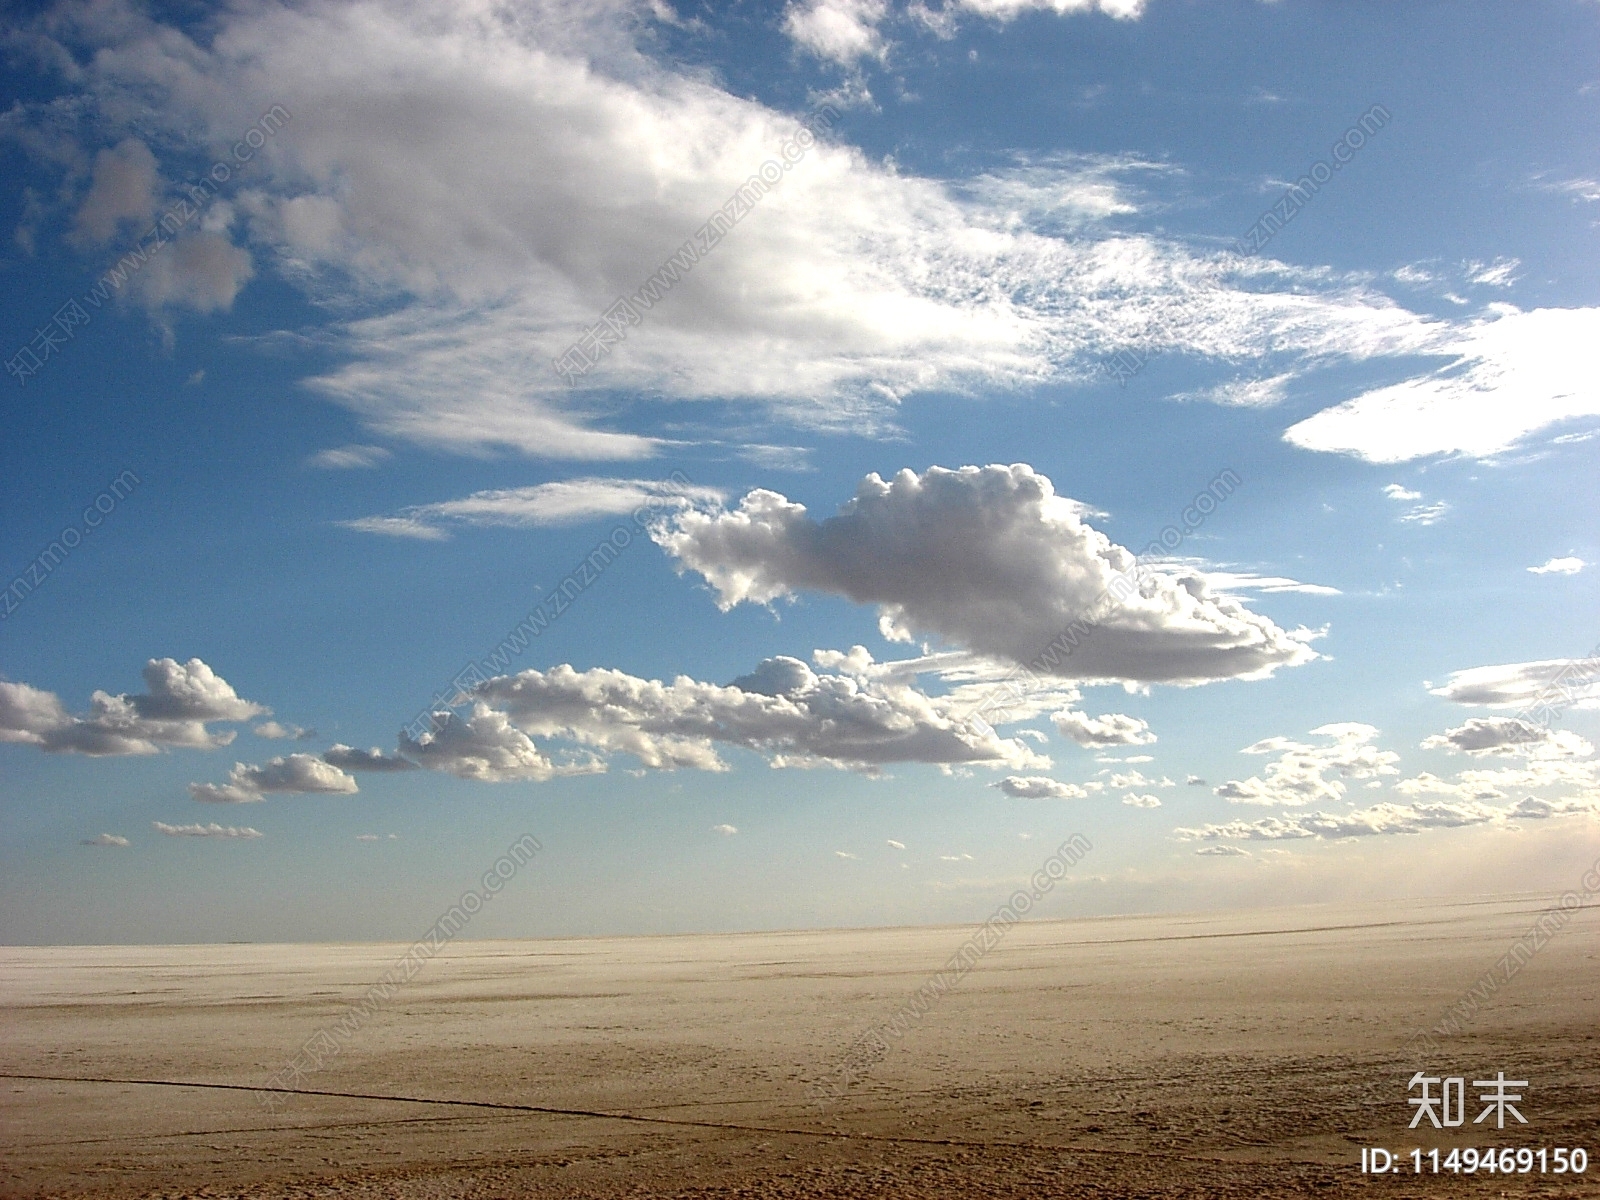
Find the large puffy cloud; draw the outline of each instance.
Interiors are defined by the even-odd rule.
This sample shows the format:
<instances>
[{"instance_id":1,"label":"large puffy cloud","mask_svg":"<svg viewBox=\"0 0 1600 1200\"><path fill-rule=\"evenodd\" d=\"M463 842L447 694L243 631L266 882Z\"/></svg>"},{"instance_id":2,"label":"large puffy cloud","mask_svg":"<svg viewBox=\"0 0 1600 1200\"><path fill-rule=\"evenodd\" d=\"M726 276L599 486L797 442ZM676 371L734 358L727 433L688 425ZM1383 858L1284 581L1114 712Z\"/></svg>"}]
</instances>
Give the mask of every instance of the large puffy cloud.
<instances>
[{"instance_id":1,"label":"large puffy cloud","mask_svg":"<svg viewBox=\"0 0 1600 1200\"><path fill-rule=\"evenodd\" d=\"M248 803L262 801L267 794L315 794L346 795L358 792L357 782L351 775L313 755L293 754L272 759L261 765L234 764L226 784L189 784L190 795L196 800L215 803Z\"/></svg>"},{"instance_id":2,"label":"large puffy cloud","mask_svg":"<svg viewBox=\"0 0 1600 1200\"><path fill-rule=\"evenodd\" d=\"M0 681L0 741L35 745L47 752L108 756L157 754L163 747L210 748L228 745L235 737L234 731L213 732L206 727L209 722L238 722L269 713L270 709L239 697L231 686L198 657L183 663L167 658L149 660L143 671L147 692L114 695L98 690L92 694L88 714L72 715L55 694L21 683Z\"/></svg>"},{"instance_id":3,"label":"large puffy cloud","mask_svg":"<svg viewBox=\"0 0 1600 1200\"><path fill-rule=\"evenodd\" d=\"M282 274L357 316L337 330L348 361L314 383L381 433L451 449L513 448L529 454L586 459L645 458L660 444L650 437L600 428L608 394L755 400L798 422L866 430L891 419L898 399L918 390L974 391L1091 377L1105 356L1132 345L1234 362L1268 353L1303 362L1414 352L1441 343L1440 328L1351 279L1193 249L1156 236L1018 221L1083 183L1078 170L1034 163L953 184L905 173L840 144L816 144L738 224L690 265L576 389L549 364L702 226L797 128L794 119L720 89L700 73L675 73L636 50L649 11L643 4L504 6L488 0L266 3L219 10L200 41L115 2L69 8L32 32L42 60L71 66L62 76L87 95L114 138L137 121L174 158L226 150L274 104L293 115L231 183L230 200ZM832 0L794 10L816 48L871 51L874 4ZM171 297L202 305L223 302L249 265L212 254ZM971 0L966 9L1004 19L1030 7L1089 8L1087 1ZM995 202L1021 188L1037 193L1038 203ZM1130 14L1133 0L1099 0L1103 11ZM1126 214L1121 201L1098 204L1106 216Z\"/></svg>"},{"instance_id":4,"label":"large puffy cloud","mask_svg":"<svg viewBox=\"0 0 1600 1200\"><path fill-rule=\"evenodd\" d=\"M1181 683L1260 675L1317 657L1304 642L1230 596L1213 594L1199 571L1170 574L1137 568L1134 555L1085 523L1079 505L1055 494L1051 481L1025 464L900 472L888 481L869 474L840 514L818 523L801 505L769 490L752 491L734 511L682 513L654 535L682 567L704 575L724 610L742 602L766 603L804 589L828 592L880 606L880 629L892 639L936 635L977 653L1066 678ZM1063 631L1084 620L1096 622L1073 651L1052 666L1038 657ZM1135 579L1138 587L1118 604L1107 591Z\"/></svg>"},{"instance_id":5,"label":"large puffy cloud","mask_svg":"<svg viewBox=\"0 0 1600 1200\"><path fill-rule=\"evenodd\" d=\"M1476 756L1514 754L1548 757L1585 757L1593 752L1593 746L1580 736L1565 730L1553 730L1530 722L1508 717L1469 718L1463 725L1429 737L1420 744L1425 749L1444 749Z\"/></svg>"},{"instance_id":6,"label":"large puffy cloud","mask_svg":"<svg viewBox=\"0 0 1600 1200\"><path fill-rule=\"evenodd\" d=\"M1174 833L1184 840L1251 840L1332 839L1390 834L1415 834L1427 829L1503 823L1507 811L1474 802L1442 801L1401 805L1387 802L1337 815L1325 812L1299 813L1289 816L1175 828Z\"/></svg>"},{"instance_id":7,"label":"large puffy cloud","mask_svg":"<svg viewBox=\"0 0 1600 1200\"><path fill-rule=\"evenodd\" d=\"M906 684L816 672L800 660L779 656L762 662L754 671L724 686L680 676L669 684L607 669L576 670L568 665L499 677L477 685L475 720L505 719L514 733L567 740L604 754L625 753L654 768L726 769L717 747L734 746L766 755L774 766L840 766L871 773L897 762L1046 769L1051 761L1016 739L1005 739L960 720L948 698L929 696ZM429 766L425 748L405 743L405 752Z\"/></svg>"},{"instance_id":8,"label":"large puffy cloud","mask_svg":"<svg viewBox=\"0 0 1600 1200\"><path fill-rule=\"evenodd\" d=\"M1435 372L1368 392L1297 423L1284 434L1288 441L1309 449L1349 454L1373 462L1394 463L1442 453L1487 457L1509 450L1535 433L1568 421L1600 417L1600 308L1518 310L1510 305L1493 305L1491 317L1473 323L1436 349L1453 360Z\"/></svg>"},{"instance_id":9,"label":"large puffy cloud","mask_svg":"<svg viewBox=\"0 0 1600 1200\"><path fill-rule=\"evenodd\" d=\"M1455 671L1443 685L1429 688L1432 694L1464 705L1490 707L1531 707L1544 704L1556 709L1571 707L1585 709L1600 708L1600 656L1586 659L1558 659L1485 666Z\"/></svg>"},{"instance_id":10,"label":"large puffy cloud","mask_svg":"<svg viewBox=\"0 0 1600 1200\"><path fill-rule=\"evenodd\" d=\"M1231 780L1214 789L1215 794L1236 803L1297 806L1341 800L1347 788L1342 778L1371 779L1398 773L1399 755L1370 745L1379 730L1369 725L1351 722L1327 724L1311 731L1312 735L1327 738L1327 745L1312 745L1280 737L1265 739L1243 749L1245 754L1279 754L1261 773L1243 780ZM1329 779L1328 772L1336 772L1336 777Z\"/></svg>"}]
</instances>

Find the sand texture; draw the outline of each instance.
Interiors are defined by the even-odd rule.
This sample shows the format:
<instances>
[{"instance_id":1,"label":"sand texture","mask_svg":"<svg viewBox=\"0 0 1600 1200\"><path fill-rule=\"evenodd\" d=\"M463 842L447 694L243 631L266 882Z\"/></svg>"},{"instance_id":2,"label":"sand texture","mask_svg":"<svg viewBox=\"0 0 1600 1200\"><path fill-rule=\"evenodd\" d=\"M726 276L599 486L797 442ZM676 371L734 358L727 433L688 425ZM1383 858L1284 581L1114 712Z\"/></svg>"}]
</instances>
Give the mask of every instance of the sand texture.
<instances>
[{"instance_id":1,"label":"sand texture","mask_svg":"<svg viewBox=\"0 0 1600 1200\"><path fill-rule=\"evenodd\" d=\"M1497 965L1547 902L1501 899L1022 923L851 1080L838 1100L819 1102L814 1084L839 1083L852 1042L890 1019L972 931L944 928L451 944L359 1024L298 1086L335 1095L286 1094L270 1107L256 1091L320 1030L335 1026L406 949L398 945L0 948L3 1123L0 1193L9 1196L321 1197L787 1197L1600 1196L1600 1162L1584 1176L1362 1176L1360 1147L1581 1146L1600 1158L1600 913L1582 909L1434 1053L1420 1061L1405 1043ZM1407 1080L1421 1066L1436 1074L1527 1079L1526 1125L1500 1132L1468 1120L1464 1129L1408 1132Z\"/></svg>"}]
</instances>

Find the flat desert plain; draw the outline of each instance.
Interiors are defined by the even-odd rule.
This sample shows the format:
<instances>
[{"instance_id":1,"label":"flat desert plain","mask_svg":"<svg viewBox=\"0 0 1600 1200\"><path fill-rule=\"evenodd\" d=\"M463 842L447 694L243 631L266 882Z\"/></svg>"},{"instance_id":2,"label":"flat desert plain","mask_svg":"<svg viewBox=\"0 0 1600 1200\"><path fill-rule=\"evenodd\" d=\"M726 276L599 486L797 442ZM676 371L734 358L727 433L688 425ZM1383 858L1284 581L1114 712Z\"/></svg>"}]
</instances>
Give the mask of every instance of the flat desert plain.
<instances>
[{"instance_id":1,"label":"flat desert plain","mask_svg":"<svg viewBox=\"0 0 1600 1200\"><path fill-rule=\"evenodd\" d=\"M1405 1045L1499 964L1550 901L1528 897L1021 923L854 1079L837 1099L819 1103L813 1084L837 1080L852 1042L891 1018L972 932L956 927L450 944L272 1106L256 1090L321 1030L334 1027L407 948L396 944L3 948L3 1194L15 1196L312 1197L568 1197L1597 1196L1600 1192L1600 912L1583 908L1423 1063ZM1361 1148L1586 1147L1592 1162L1587 1175L1362 1175ZM1468 1080L1466 1126L1409 1131L1408 1081L1419 1067ZM1523 1125L1474 1124L1477 1079L1524 1079Z\"/></svg>"}]
</instances>

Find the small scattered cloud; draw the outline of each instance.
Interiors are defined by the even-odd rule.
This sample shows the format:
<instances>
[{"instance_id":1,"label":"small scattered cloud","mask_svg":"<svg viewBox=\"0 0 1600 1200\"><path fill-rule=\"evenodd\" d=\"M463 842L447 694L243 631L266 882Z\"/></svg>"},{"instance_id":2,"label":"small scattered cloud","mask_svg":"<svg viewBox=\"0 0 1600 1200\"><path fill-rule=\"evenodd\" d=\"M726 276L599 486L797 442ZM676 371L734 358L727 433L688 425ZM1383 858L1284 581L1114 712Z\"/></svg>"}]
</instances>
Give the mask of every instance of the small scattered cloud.
<instances>
[{"instance_id":1,"label":"small scattered cloud","mask_svg":"<svg viewBox=\"0 0 1600 1200\"><path fill-rule=\"evenodd\" d=\"M1196 855L1222 857L1250 857L1249 852L1237 846L1222 844L1201 846L1195 851Z\"/></svg>"},{"instance_id":2,"label":"small scattered cloud","mask_svg":"<svg viewBox=\"0 0 1600 1200\"><path fill-rule=\"evenodd\" d=\"M1574 575L1582 571L1588 564L1581 558L1574 556L1554 557L1547 560L1543 564L1526 568L1528 572L1538 575L1551 574Z\"/></svg>"},{"instance_id":3,"label":"small scattered cloud","mask_svg":"<svg viewBox=\"0 0 1600 1200\"><path fill-rule=\"evenodd\" d=\"M1571 731L1557 730L1510 717L1474 718L1467 719L1463 725L1429 737L1420 744L1423 749L1443 749L1475 756L1494 755L1522 755L1548 758L1567 757L1586 757L1593 753L1593 746L1585 739Z\"/></svg>"},{"instance_id":4,"label":"small scattered cloud","mask_svg":"<svg viewBox=\"0 0 1600 1200\"><path fill-rule=\"evenodd\" d=\"M314 740L318 737L317 730L290 724L286 725L274 720L269 720L253 727L252 732L260 737L271 740L290 739L300 741Z\"/></svg>"},{"instance_id":5,"label":"small scattered cloud","mask_svg":"<svg viewBox=\"0 0 1600 1200\"><path fill-rule=\"evenodd\" d=\"M159 832L166 836L233 839L255 839L264 836L260 831L250 827L224 826L216 823L200 824L171 825L155 820L151 825Z\"/></svg>"},{"instance_id":6,"label":"small scattered cloud","mask_svg":"<svg viewBox=\"0 0 1600 1200\"><path fill-rule=\"evenodd\" d=\"M1234 803L1293 806L1340 801L1346 790L1345 779L1368 779L1398 774L1399 755L1370 745L1380 731L1369 725L1353 722L1326 724L1311 731L1311 736L1325 738L1326 745L1311 745L1283 737L1264 738L1241 751L1253 755L1277 754L1278 758L1266 766L1261 775L1241 780L1230 780L1214 789L1215 794Z\"/></svg>"},{"instance_id":7,"label":"small scattered cloud","mask_svg":"<svg viewBox=\"0 0 1600 1200\"><path fill-rule=\"evenodd\" d=\"M1144 745L1153 743L1158 739L1144 720L1123 714L1104 714L1093 718L1083 712L1065 710L1052 714L1051 719L1059 733L1083 747L1104 747L1118 745Z\"/></svg>"},{"instance_id":8,"label":"small scattered cloud","mask_svg":"<svg viewBox=\"0 0 1600 1200\"><path fill-rule=\"evenodd\" d=\"M1078 799L1087 797L1089 793L1081 786L1041 776L1010 776L990 785L1009 796L1027 799Z\"/></svg>"},{"instance_id":9,"label":"small scattered cloud","mask_svg":"<svg viewBox=\"0 0 1600 1200\"><path fill-rule=\"evenodd\" d=\"M973 856L968 853L959 853L961 854L943 855L938 856L940 861L949 862L954 862L973 861Z\"/></svg>"},{"instance_id":10,"label":"small scattered cloud","mask_svg":"<svg viewBox=\"0 0 1600 1200\"><path fill-rule=\"evenodd\" d=\"M906 845L903 843L894 839L888 839L886 844L892 848L902 851L906 849Z\"/></svg>"},{"instance_id":11,"label":"small scattered cloud","mask_svg":"<svg viewBox=\"0 0 1600 1200\"><path fill-rule=\"evenodd\" d=\"M189 785L189 792L195 800L211 803L249 803L263 801L268 794L314 794L347 795L359 791L355 777L311 754L292 754L272 759L258 767L236 762L225 785L194 783Z\"/></svg>"},{"instance_id":12,"label":"small scattered cloud","mask_svg":"<svg viewBox=\"0 0 1600 1200\"><path fill-rule=\"evenodd\" d=\"M859 856L853 853L841 850L834 850L834 855L839 858L849 860L857 860Z\"/></svg>"},{"instance_id":13,"label":"small scattered cloud","mask_svg":"<svg viewBox=\"0 0 1600 1200\"><path fill-rule=\"evenodd\" d=\"M408 507L396 514L367 517L338 522L348 529L391 536L436 540L448 537L447 526L454 525L529 528L572 524L600 517L629 515L645 508L659 512L719 504L725 495L719 489L679 483L674 480L623 479L587 477L518 488L481 491L457 500Z\"/></svg>"},{"instance_id":14,"label":"small scattered cloud","mask_svg":"<svg viewBox=\"0 0 1600 1200\"><path fill-rule=\"evenodd\" d=\"M323 761L344 771L353 772L405 772L419 769L419 764L402 756L385 754L380 748L374 747L369 750L360 750L337 742L322 755Z\"/></svg>"},{"instance_id":15,"label":"small scattered cloud","mask_svg":"<svg viewBox=\"0 0 1600 1200\"><path fill-rule=\"evenodd\" d=\"M1383 488L1384 495L1395 501L1414 501L1422 498L1422 493L1409 489L1398 483L1391 483Z\"/></svg>"},{"instance_id":16,"label":"small scattered cloud","mask_svg":"<svg viewBox=\"0 0 1600 1200\"><path fill-rule=\"evenodd\" d=\"M1207 781L1198 775L1190 774L1186 778L1185 783L1189 786L1207 786Z\"/></svg>"},{"instance_id":17,"label":"small scattered cloud","mask_svg":"<svg viewBox=\"0 0 1600 1200\"><path fill-rule=\"evenodd\" d=\"M80 845L95 847L109 847L122 848L127 847L131 844L129 839L123 836L106 833L102 833L93 838L85 838L80 841Z\"/></svg>"},{"instance_id":18,"label":"small scattered cloud","mask_svg":"<svg viewBox=\"0 0 1600 1200\"><path fill-rule=\"evenodd\" d=\"M734 825L723 823L711 827L712 832L725 836L731 836L736 835L739 831Z\"/></svg>"},{"instance_id":19,"label":"small scattered cloud","mask_svg":"<svg viewBox=\"0 0 1600 1200\"><path fill-rule=\"evenodd\" d=\"M391 451L381 446L361 444L351 444L340 447L325 449L309 456L306 460L306 465L312 468L334 470L371 469L392 457Z\"/></svg>"},{"instance_id":20,"label":"small scattered cloud","mask_svg":"<svg viewBox=\"0 0 1600 1200\"><path fill-rule=\"evenodd\" d=\"M1121 802L1125 805L1146 809L1151 809L1161 807L1161 800L1153 794L1144 794L1130 793L1123 796Z\"/></svg>"},{"instance_id":21,"label":"small scattered cloud","mask_svg":"<svg viewBox=\"0 0 1600 1200\"><path fill-rule=\"evenodd\" d=\"M1463 705L1490 707L1518 707L1544 701L1564 707L1587 709L1600 708L1600 683L1591 660L1555 659L1477 667L1452 672L1447 682L1437 687L1425 683L1431 694Z\"/></svg>"}]
</instances>

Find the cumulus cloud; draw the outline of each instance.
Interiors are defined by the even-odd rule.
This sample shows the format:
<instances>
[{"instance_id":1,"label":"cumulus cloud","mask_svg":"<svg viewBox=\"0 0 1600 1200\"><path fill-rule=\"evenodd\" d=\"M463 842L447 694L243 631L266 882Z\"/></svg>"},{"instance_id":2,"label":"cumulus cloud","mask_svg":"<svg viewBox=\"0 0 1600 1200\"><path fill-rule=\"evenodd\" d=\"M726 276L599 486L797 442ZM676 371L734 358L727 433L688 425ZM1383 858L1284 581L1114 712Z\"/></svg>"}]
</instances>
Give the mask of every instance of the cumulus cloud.
<instances>
[{"instance_id":1,"label":"cumulus cloud","mask_svg":"<svg viewBox=\"0 0 1600 1200\"><path fill-rule=\"evenodd\" d=\"M1158 739L1144 720L1121 714L1103 714L1098 717L1090 717L1085 713L1065 710L1052 715L1052 721L1059 732L1081 746L1100 747L1119 745L1141 745L1153 743Z\"/></svg>"},{"instance_id":2,"label":"cumulus cloud","mask_svg":"<svg viewBox=\"0 0 1600 1200\"><path fill-rule=\"evenodd\" d=\"M1569 731L1549 729L1514 717L1469 718L1463 725L1429 737L1420 744L1423 749L1444 749L1478 756L1511 754L1534 755L1545 757L1583 757L1593 753L1593 746L1581 737Z\"/></svg>"},{"instance_id":3,"label":"cumulus cloud","mask_svg":"<svg viewBox=\"0 0 1600 1200\"><path fill-rule=\"evenodd\" d=\"M1223 844L1214 844L1200 847L1195 851L1196 855L1222 857L1250 857L1249 852L1236 846Z\"/></svg>"},{"instance_id":4,"label":"cumulus cloud","mask_svg":"<svg viewBox=\"0 0 1600 1200\"><path fill-rule=\"evenodd\" d=\"M1528 572L1541 575L1548 574L1574 575L1582 571L1588 564L1581 558L1574 556L1552 557L1540 565L1526 568Z\"/></svg>"},{"instance_id":5,"label":"cumulus cloud","mask_svg":"<svg viewBox=\"0 0 1600 1200\"><path fill-rule=\"evenodd\" d=\"M1393 483L1383 487L1383 492L1388 498L1399 501L1415 501L1422 499L1422 493L1407 488L1397 483Z\"/></svg>"},{"instance_id":6,"label":"cumulus cloud","mask_svg":"<svg viewBox=\"0 0 1600 1200\"><path fill-rule=\"evenodd\" d=\"M1495 304L1484 318L1470 323L1436 348L1452 360L1432 373L1367 392L1297 423L1284 434L1287 441L1308 449L1347 454L1375 463L1397 463L1435 455L1494 457L1561 423L1600 416L1600 308L1519 310L1511 305Z\"/></svg>"},{"instance_id":7,"label":"cumulus cloud","mask_svg":"<svg viewBox=\"0 0 1600 1200\"><path fill-rule=\"evenodd\" d=\"M158 201L159 183L155 157L145 143L136 138L128 138L113 148L100 151L95 160L90 189L74 215L72 237L80 242L101 243L109 241L124 223L138 227L135 232L142 234L155 213Z\"/></svg>"},{"instance_id":8,"label":"cumulus cloud","mask_svg":"<svg viewBox=\"0 0 1600 1200\"><path fill-rule=\"evenodd\" d=\"M497 711L478 700L466 718L451 712L434 713L434 729L415 739L403 733L400 740L402 753L427 769L445 772L461 778L489 782L524 780L543 782L564 775L591 773L602 769L597 763L559 764L543 755L527 735L512 725L504 712Z\"/></svg>"},{"instance_id":9,"label":"cumulus cloud","mask_svg":"<svg viewBox=\"0 0 1600 1200\"><path fill-rule=\"evenodd\" d=\"M1235 803L1296 806L1341 800L1346 790L1345 778L1366 779L1397 774L1398 753L1378 749L1370 744L1380 731L1369 725L1351 722L1327 724L1311 731L1311 735L1326 739L1325 745L1310 745L1282 737L1267 738L1243 749L1243 754L1279 754L1261 773L1243 780L1230 780L1214 789L1215 794ZM1328 778L1328 772L1336 772L1336 778Z\"/></svg>"},{"instance_id":10,"label":"cumulus cloud","mask_svg":"<svg viewBox=\"0 0 1600 1200\"><path fill-rule=\"evenodd\" d=\"M1559 708L1600 709L1600 661L1593 659L1554 659L1478 667L1455 671L1443 685L1429 688L1431 694L1468 706L1501 707L1521 707L1540 702Z\"/></svg>"},{"instance_id":11,"label":"cumulus cloud","mask_svg":"<svg viewBox=\"0 0 1600 1200\"><path fill-rule=\"evenodd\" d=\"M478 718L502 722L509 735L564 739L601 754L625 753L651 768L726 770L716 747L733 746L764 754L775 767L839 766L871 773L896 762L1024 768L1049 766L1051 761L1014 738L1004 738L963 721L947 697L930 697L908 684L813 672L802 660L782 656L765 660L751 673L722 686L681 676L668 685L600 667L580 672L567 665L490 679L474 688ZM425 753L408 744L402 747L425 766L431 765Z\"/></svg>"},{"instance_id":12,"label":"cumulus cloud","mask_svg":"<svg viewBox=\"0 0 1600 1200\"><path fill-rule=\"evenodd\" d=\"M1043 776L1009 776L991 785L1011 797L1030 799L1076 799L1088 797L1089 792L1078 784L1067 783Z\"/></svg>"},{"instance_id":13,"label":"cumulus cloud","mask_svg":"<svg viewBox=\"0 0 1600 1200\"><path fill-rule=\"evenodd\" d=\"M263 801L267 794L354 794L359 790L355 778L312 754L292 754L272 759L259 766L236 763L230 772L227 783L221 785L196 783L188 785L190 794L196 800L214 803L247 803Z\"/></svg>"},{"instance_id":14,"label":"cumulus cloud","mask_svg":"<svg viewBox=\"0 0 1600 1200\"><path fill-rule=\"evenodd\" d=\"M797 129L794 119L645 55L647 10L625 4L504 6L475 2L430 7L424 20L407 0L353 4L265 2L219 10L198 39L133 9L78 5L36 30L40 44L107 126L137 118L188 149L228 144L282 97L295 97L293 120L262 147L232 199L258 252L286 278L348 317L334 331L343 362L313 383L381 435L463 452L505 447L543 457L632 460L656 453L657 439L606 429L611 396L745 400L803 425L870 430L891 421L899 399L918 391L971 392L1090 378L1105 357L1133 344L1232 362L1272 352L1307 362L1408 353L1439 343L1441 326L1346 278L1193 249L1167 237L1032 224L1023 215L1060 206L1000 204L982 192L889 166L849 146L820 142L706 254L691 245L675 284L574 389L550 365L621 297L637 295L648 267L671 256ZM223 306L252 270L247 252L204 229L166 249L137 278L154 300ZM834 59L878 52L880 0L799 0L786 14L790 35ZM1031 9L1136 14L1134 0L969 0L924 20L1009 19ZM1087 218L1125 207L1113 192L1079 189ZM1042 196L1060 192L1062 181L1030 167L1016 179ZM694 154L659 154L673 144L693 145Z\"/></svg>"},{"instance_id":15,"label":"cumulus cloud","mask_svg":"<svg viewBox=\"0 0 1600 1200\"><path fill-rule=\"evenodd\" d=\"M868 474L839 515L815 522L803 506L767 489L748 493L735 511L685 512L653 534L680 566L705 576L723 610L742 602L766 603L808 589L878 605L884 636L903 641L931 634L993 659L1040 667L1039 653L1075 621L1101 617L1074 650L1046 672L1077 679L1186 683L1234 677L1258 677L1317 657L1304 642L1231 597L1212 594L1203 574L1136 571L1135 556L1082 521L1081 506L1056 495L1050 480L1026 465L903 470L888 481ZM1139 583L1126 600L1107 609L1107 590L1137 576Z\"/></svg>"},{"instance_id":16,"label":"cumulus cloud","mask_svg":"<svg viewBox=\"0 0 1600 1200\"><path fill-rule=\"evenodd\" d=\"M462 499L409 507L397 514L339 522L348 528L393 536L436 539L445 536L444 527L453 524L484 526L531 527L574 523L602 516L623 516L647 507L658 512L719 503L724 494L718 489L665 480L596 478L579 478L519 488L482 491Z\"/></svg>"},{"instance_id":17,"label":"cumulus cloud","mask_svg":"<svg viewBox=\"0 0 1600 1200\"><path fill-rule=\"evenodd\" d=\"M886 844L892 848L902 851L906 849L906 845L903 843L893 839L887 839Z\"/></svg>"},{"instance_id":18,"label":"cumulus cloud","mask_svg":"<svg viewBox=\"0 0 1600 1200\"><path fill-rule=\"evenodd\" d=\"M1185 840L1255 840L1334 839L1391 834L1413 834L1432 828L1447 828L1504 822L1505 810L1471 802L1441 802L1406 804L1383 803L1341 814L1321 812L1295 814L1290 817L1270 817L1252 821L1243 820L1175 829L1174 834Z\"/></svg>"},{"instance_id":19,"label":"cumulus cloud","mask_svg":"<svg viewBox=\"0 0 1600 1200\"><path fill-rule=\"evenodd\" d=\"M106 833L102 833L93 838L81 839L80 844L85 846L98 847L109 847L122 848L127 847L131 844L129 839L123 836Z\"/></svg>"},{"instance_id":20,"label":"cumulus cloud","mask_svg":"<svg viewBox=\"0 0 1600 1200\"><path fill-rule=\"evenodd\" d=\"M402 756L385 754L380 748L374 747L369 750L360 750L337 742L322 755L323 761L336 768L351 772L367 771L372 772L404 772L418 769L418 764Z\"/></svg>"},{"instance_id":21,"label":"cumulus cloud","mask_svg":"<svg viewBox=\"0 0 1600 1200\"><path fill-rule=\"evenodd\" d=\"M736 835L739 831L734 825L724 823L715 825L711 827L711 831L726 836Z\"/></svg>"},{"instance_id":22,"label":"cumulus cloud","mask_svg":"<svg viewBox=\"0 0 1600 1200\"><path fill-rule=\"evenodd\" d=\"M1153 794L1144 794L1130 793L1123 796L1121 802L1125 805L1147 809L1161 807L1161 800Z\"/></svg>"},{"instance_id":23,"label":"cumulus cloud","mask_svg":"<svg viewBox=\"0 0 1600 1200\"><path fill-rule=\"evenodd\" d=\"M885 45L877 27L888 14L887 0L805 0L801 3L791 3L785 12L784 31L795 42L817 56L850 66L863 57L881 57Z\"/></svg>"},{"instance_id":24,"label":"cumulus cloud","mask_svg":"<svg viewBox=\"0 0 1600 1200\"><path fill-rule=\"evenodd\" d=\"M251 827L224 826L217 823L201 824L172 825L155 820L152 825L159 832L167 836L236 839L255 839L264 836L261 832Z\"/></svg>"},{"instance_id":25,"label":"cumulus cloud","mask_svg":"<svg viewBox=\"0 0 1600 1200\"><path fill-rule=\"evenodd\" d=\"M209 749L230 744L235 731L212 732L207 722L239 722L270 712L265 707L239 698L232 687L198 657L182 664L171 658L149 660L142 672L148 689L145 693L112 695L98 690L92 693L89 712L81 716L70 714L55 694L21 683L0 681L0 741L34 745L48 753L79 753L91 756L149 755L168 747Z\"/></svg>"}]
</instances>

